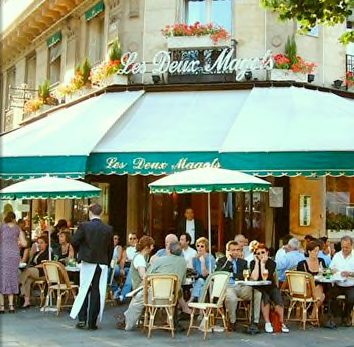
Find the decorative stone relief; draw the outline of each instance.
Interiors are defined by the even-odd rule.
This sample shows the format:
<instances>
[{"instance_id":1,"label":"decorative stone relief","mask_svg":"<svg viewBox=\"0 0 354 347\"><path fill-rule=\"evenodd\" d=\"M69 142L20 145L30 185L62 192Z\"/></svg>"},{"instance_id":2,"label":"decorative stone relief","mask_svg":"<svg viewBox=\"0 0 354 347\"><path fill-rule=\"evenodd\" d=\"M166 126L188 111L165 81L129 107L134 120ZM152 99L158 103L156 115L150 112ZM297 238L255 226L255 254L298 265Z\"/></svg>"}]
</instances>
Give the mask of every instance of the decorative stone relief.
<instances>
[{"instance_id":1,"label":"decorative stone relief","mask_svg":"<svg viewBox=\"0 0 354 347\"><path fill-rule=\"evenodd\" d=\"M278 48L276 47L280 47L281 46L283 41L280 35L276 35L272 37L271 42L272 46Z\"/></svg>"},{"instance_id":2,"label":"decorative stone relief","mask_svg":"<svg viewBox=\"0 0 354 347\"><path fill-rule=\"evenodd\" d=\"M138 17L139 15L139 0L130 0L129 3L129 16L130 18L134 17Z\"/></svg>"}]
</instances>

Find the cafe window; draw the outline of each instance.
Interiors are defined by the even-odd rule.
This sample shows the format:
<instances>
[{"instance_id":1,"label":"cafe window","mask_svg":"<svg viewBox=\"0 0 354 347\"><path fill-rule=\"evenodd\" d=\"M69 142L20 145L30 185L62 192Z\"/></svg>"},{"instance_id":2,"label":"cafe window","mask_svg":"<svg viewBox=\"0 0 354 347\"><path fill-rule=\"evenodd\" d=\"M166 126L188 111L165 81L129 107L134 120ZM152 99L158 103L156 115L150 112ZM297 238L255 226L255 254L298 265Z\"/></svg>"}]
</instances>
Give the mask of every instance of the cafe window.
<instances>
[{"instance_id":1,"label":"cafe window","mask_svg":"<svg viewBox=\"0 0 354 347\"><path fill-rule=\"evenodd\" d=\"M224 27L227 31L231 32L232 28L232 4L233 0L186 0L185 6L186 20L187 24L194 24L195 22L199 22L203 24L212 23Z\"/></svg>"},{"instance_id":2,"label":"cafe window","mask_svg":"<svg viewBox=\"0 0 354 347\"><path fill-rule=\"evenodd\" d=\"M86 48L87 55L90 63L93 65L100 63L103 59L103 54L104 32L104 12L102 14L94 18L87 22Z\"/></svg>"},{"instance_id":3,"label":"cafe window","mask_svg":"<svg viewBox=\"0 0 354 347\"><path fill-rule=\"evenodd\" d=\"M56 83L60 81L61 63L62 46L61 42L59 42L49 48L49 76L48 76L51 83L52 84Z\"/></svg>"},{"instance_id":4,"label":"cafe window","mask_svg":"<svg viewBox=\"0 0 354 347\"><path fill-rule=\"evenodd\" d=\"M35 89L36 85L36 55L34 54L32 54L26 57L26 72L25 79L26 83L30 89Z\"/></svg>"},{"instance_id":5,"label":"cafe window","mask_svg":"<svg viewBox=\"0 0 354 347\"><path fill-rule=\"evenodd\" d=\"M15 88L16 86L16 69L14 66L7 70L7 77L6 82L7 80L6 91L5 108L7 109L10 105L10 88Z\"/></svg>"}]
</instances>

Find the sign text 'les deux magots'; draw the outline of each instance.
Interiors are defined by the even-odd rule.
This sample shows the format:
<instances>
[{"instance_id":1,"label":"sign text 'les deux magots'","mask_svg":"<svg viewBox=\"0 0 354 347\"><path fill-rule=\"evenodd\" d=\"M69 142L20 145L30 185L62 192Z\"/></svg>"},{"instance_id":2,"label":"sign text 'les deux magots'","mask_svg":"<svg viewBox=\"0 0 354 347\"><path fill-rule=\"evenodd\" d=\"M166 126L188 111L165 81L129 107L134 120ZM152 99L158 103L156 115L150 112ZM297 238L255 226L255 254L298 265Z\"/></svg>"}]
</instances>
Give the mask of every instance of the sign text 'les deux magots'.
<instances>
[{"instance_id":1,"label":"sign text 'les deux magots'","mask_svg":"<svg viewBox=\"0 0 354 347\"><path fill-rule=\"evenodd\" d=\"M219 160L216 158L211 161L191 161L185 157L181 158L175 163L169 163L165 161L149 161L142 157L137 157L132 160L131 165L127 162L123 161L119 161L117 157L110 157L106 159L106 169L114 170L121 171L119 170L128 171L132 170L135 171L145 171L143 170L169 172L183 170L199 168L206 167L220 167Z\"/></svg>"},{"instance_id":2,"label":"sign text 'les deux magots'","mask_svg":"<svg viewBox=\"0 0 354 347\"><path fill-rule=\"evenodd\" d=\"M274 63L270 49L265 53L263 57L241 58L234 58L234 48L224 48L221 52L217 59L212 63L203 65L203 71L216 73L236 73L236 80L243 80L246 71L263 70L269 70L273 69ZM198 72L203 64L198 60L172 60L169 52L165 51L159 51L154 55L152 62L152 74L177 73L184 73L189 74L198 73ZM137 52L127 52L121 57L123 68L117 73L122 74L144 74L147 69L147 63L143 61L138 63L138 56Z\"/></svg>"}]
</instances>

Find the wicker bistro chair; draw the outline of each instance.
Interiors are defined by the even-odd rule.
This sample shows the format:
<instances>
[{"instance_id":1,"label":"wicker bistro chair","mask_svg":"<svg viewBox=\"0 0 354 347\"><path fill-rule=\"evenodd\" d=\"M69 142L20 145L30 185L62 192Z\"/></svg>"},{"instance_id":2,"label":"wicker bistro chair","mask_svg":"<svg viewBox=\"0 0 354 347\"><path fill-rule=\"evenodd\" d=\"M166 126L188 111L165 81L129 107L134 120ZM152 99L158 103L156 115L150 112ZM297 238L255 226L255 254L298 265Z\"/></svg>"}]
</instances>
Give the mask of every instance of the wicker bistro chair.
<instances>
[{"instance_id":1,"label":"wicker bistro chair","mask_svg":"<svg viewBox=\"0 0 354 347\"><path fill-rule=\"evenodd\" d=\"M56 291L56 299L57 315L59 315L62 305L61 306L62 297L66 295L65 305L70 294L70 292L75 299L78 288L78 285L72 284L69 279L68 274L63 264L59 262L55 261L47 261L43 263L45 275L48 287L48 291L45 304L45 308L49 306L49 299L52 294Z\"/></svg>"},{"instance_id":2,"label":"wicker bistro chair","mask_svg":"<svg viewBox=\"0 0 354 347\"><path fill-rule=\"evenodd\" d=\"M40 292L40 307L42 307L44 303L45 294L45 290L47 285L46 280L35 280L37 281L33 282L32 287L37 287Z\"/></svg>"},{"instance_id":3,"label":"wicker bistro chair","mask_svg":"<svg viewBox=\"0 0 354 347\"><path fill-rule=\"evenodd\" d=\"M286 277L288 285L290 303L288 311L288 320L298 321L302 321L303 328L305 331L307 322L312 322L319 326L319 316L317 303L320 299L315 297L315 284L314 279L312 275L306 272L294 271L286 271ZM290 319L291 313L293 309L296 305L300 306L302 314L300 318L296 318ZM312 319L308 317L307 312L310 306L314 306L315 312L315 318Z\"/></svg>"},{"instance_id":4,"label":"wicker bistro chair","mask_svg":"<svg viewBox=\"0 0 354 347\"><path fill-rule=\"evenodd\" d=\"M194 321L194 317L196 310L200 310L203 314L204 330L204 338L205 340L210 327L212 330L215 326L215 317L220 315L223 322L225 332L228 332L224 304L227 286L229 284L230 272L218 271L209 275L206 282L201 296L198 303L191 302L188 305L192 310L189 327L187 334L188 337L191 329L194 328L199 329L200 325L193 325Z\"/></svg>"},{"instance_id":5,"label":"wicker bistro chair","mask_svg":"<svg viewBox=\"0 0 354 347\"><path fill-rule=\"evenodd\" d=\"M151 274L146 276L144 283L144 305L145 309L144 320L144 328L148 328L148 338L150 338L152 329L162 329L171 331L172 338L173 337L175 328L174 323L174 317L176 305L178 297L178 293L180 286L178 276L174 274ZM165 311L167 315L167 324L161 325L156 325L155 318L156 314L159 310Z\"/></svg>"}]
</instances>

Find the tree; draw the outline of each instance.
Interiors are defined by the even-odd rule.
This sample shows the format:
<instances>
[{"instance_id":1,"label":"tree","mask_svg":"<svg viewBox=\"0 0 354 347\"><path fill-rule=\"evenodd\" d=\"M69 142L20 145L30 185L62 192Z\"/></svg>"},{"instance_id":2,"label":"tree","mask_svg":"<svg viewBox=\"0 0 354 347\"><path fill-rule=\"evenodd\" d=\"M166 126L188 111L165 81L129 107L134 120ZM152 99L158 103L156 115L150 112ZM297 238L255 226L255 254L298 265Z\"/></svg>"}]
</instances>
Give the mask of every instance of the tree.
<instances>
[{"instance_id":1,"label":"tree","mask_svg":"<svg viewBox=\"0 0 354 347\"><path fill-rule=\"evenodd\" d=\"M344 23L351 14L354 7L354 0L260 0L262 5L266 8L269 9L278 14L279 19L283 21L294 19L296 19L300 25L302 32L306 32L316 25L320 24L328 26L333 26L337 24ZM344 45L350 42L354 42L354 31L352 30L342 35L339 39Z\"/></svg>"}]
</instances>

